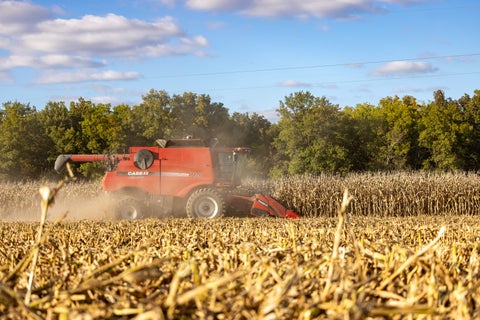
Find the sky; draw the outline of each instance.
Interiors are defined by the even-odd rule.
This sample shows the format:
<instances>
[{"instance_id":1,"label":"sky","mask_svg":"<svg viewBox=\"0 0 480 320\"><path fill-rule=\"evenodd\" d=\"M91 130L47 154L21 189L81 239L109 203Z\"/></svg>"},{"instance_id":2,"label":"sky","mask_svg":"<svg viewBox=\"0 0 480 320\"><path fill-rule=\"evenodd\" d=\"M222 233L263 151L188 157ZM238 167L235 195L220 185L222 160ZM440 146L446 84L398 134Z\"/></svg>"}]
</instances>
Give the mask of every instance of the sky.
<instances>
[{"instance_id":1,"label":"sky","mask_svg":"<svg viewBox=\"0 0 480 320\"><path fill-rule=\"evenodd\" d=\"M366 103L376 105L385 97L410 95L425 103L432 101L434 91L443 89L446 97L457 99L480 88L480 2L476 0L128 0L0 1L0 103L19 101L41 109L50 101L76 101L81 97L96 103L137 105L150 90L164 90L171 95L187 92L210 95L212 102L222 103L230 112L257 113L274 122L279 119L276 110L286 97L296 92L307 91L342 107Z\"/></svg>"}]
</instances>

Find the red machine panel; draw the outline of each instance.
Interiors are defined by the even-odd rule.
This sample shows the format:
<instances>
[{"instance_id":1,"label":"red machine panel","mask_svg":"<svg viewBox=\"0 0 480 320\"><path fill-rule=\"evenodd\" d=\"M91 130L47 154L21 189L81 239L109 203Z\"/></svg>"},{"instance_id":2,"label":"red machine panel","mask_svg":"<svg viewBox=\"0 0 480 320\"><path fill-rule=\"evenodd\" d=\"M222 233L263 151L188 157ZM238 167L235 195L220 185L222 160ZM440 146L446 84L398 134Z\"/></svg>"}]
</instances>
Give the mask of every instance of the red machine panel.
<instances>
[{"instance_id":1,"label":"red machine panel","mask_svg":"<svg viewBox=\"0 0 480 320\"><path fill-rule=\"evenodd\" d=\"M183 197L191 191L195 187L214 183L214 171L212 167L211 152L210 148L181 148L135 147L130 150L132 154L136 154L144 150L148 150L153 156L152 163L148 165L143 169L135 164L135 156L130 156L128 160L120 161L116 170L117 171L107 172L104 178L103 183L104 189L108 191L115 191L124 188L139 188L151 194Z\"/></svg>"}]
</instances>

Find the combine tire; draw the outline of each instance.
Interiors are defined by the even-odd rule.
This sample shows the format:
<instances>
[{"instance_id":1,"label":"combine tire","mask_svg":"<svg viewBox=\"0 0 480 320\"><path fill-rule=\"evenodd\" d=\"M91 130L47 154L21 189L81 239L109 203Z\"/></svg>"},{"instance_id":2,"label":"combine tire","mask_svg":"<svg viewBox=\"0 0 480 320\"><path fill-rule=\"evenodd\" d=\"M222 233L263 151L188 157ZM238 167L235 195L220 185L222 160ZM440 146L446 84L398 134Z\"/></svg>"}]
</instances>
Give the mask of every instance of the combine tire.
<instances>
[{"instance_id":1,"label":"combine tire","mask_svg":"<svg viewBox=\"0 0 480 320\"><path fill-rule=\"evenodd\" d=\"M119 201L115 208L115 214L117 219L134 220L144 218L146 215L146 207L143 202L136 199L130 198Z\"/></svg>"},{"instance_id":2,"label":"combine tire","mask_svg":"<svg viewBox=\"0 0 480 320\"><path fill-rule=\"evenodd\" d=\"M206 189L199 189L193 192L188 199L186 205L186 212L188 217L195 218L197 217L202 218L215 218L222 217L224 213L225 209L225 204L224 200L222 196L219 192L214 189L204 188Z\"/></svg>"}]
</instances>

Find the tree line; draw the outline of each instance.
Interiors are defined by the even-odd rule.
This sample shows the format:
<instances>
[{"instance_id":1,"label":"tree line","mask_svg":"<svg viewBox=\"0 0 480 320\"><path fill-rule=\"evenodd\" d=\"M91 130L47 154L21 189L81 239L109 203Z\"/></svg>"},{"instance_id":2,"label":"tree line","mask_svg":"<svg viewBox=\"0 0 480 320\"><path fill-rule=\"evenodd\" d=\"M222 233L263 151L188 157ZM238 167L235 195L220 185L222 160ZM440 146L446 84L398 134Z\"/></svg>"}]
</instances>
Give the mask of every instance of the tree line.
<instances>
[{"instance_id":1,"label":"tree line","mask_svg":"<svg viewBox=\"0 0 480 320\"><path fill-rule=\"evenodd\" d=\"M382 98L377 105L365 103L341 108L324 97L317 97L306 91L292 93L281 101L277 110L280 117L277 123L272 123L263 116L256 113L232 113L221 103L212 101L208 95L188 92L176 95L152 89L142 97L142 102L137 105L96 104L82 98L67 105L63 102L49 102L40 110L22 102L5 102L0 110L0 180L21 180L47 177L53 174L53 164L58 154L93 153L126 153L129 146L152 145L157 138L180 138L188 135L205 139L218 138L220 146L249 146L253 150L248 164L252 175L262 177L295 174L344 173L354 171L425 170L455 170L474 171L480 169L480 90L475 90L472 97L467 94L456 100L445 96L443 91L434 91L432 102L420 103L412 96ZM79 167L77 172L86 177L97 177L102 169L90 162Z\"/></svg>"}]
</instances>

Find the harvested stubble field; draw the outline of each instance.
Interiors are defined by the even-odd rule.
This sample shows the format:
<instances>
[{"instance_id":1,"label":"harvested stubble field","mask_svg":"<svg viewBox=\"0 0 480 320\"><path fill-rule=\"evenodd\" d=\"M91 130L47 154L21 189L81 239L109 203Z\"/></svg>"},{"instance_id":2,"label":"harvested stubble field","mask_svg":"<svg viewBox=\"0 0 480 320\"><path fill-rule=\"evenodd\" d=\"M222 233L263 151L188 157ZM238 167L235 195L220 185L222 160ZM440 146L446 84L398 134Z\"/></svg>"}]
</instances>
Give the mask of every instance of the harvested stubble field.
<instances>
[{"instance_id":1,"label":"harvested stubble field","mask_svg":"<svg viewBox=\"0 0 480 320\"><path fill-rule=\"evenodd\" d=\"M214 220L168 218L137 221L117 221L76 217L55 222L51 219L46 223L33 279L31 300L25 302L31 265L39 226L38 222L7 219L0 224L0 318L95 319L111 318L126 319L242 319L385 318L464 319L480 317L480 291L479 260L480 226L476 212L454 212L452 208L475 208L476 175L456 175L434 176L435 182L428 190L437 194L422 201L410 202L422 209L417 214L393 211L370 213L365 208L389 208L377 189L383 185L367 185L372 177L381 182L380 176L354 176L362 192L377 192L375 197L361 194L355 187L349 187L353 198L347 210L338 210L342 201L342 191L348 178L338 178L338 184L331 187L316 185L317 190L331 190L330 204L323 206L313 198L315 183L322 184L330 177L292 179L287 183L279 181L259 186L286 202L297 203L296 210L310 217L296 221L287 220L230 218ZM396 199L405 206L409 203L399 195L419 190L411 176L406 178L399 192L393 186L401 175L394 177L385 176L386 187L382 192L387 200ZM58 217L70 200L79 197L75 184L65 186L57 196L57 205L50 209L49 215ZM303 183L308 185L296 192L309 191L302 204L300 194L281 198L282 192L292 191ZM470 204L461 204L468 195ZM447 199L453 193L461 198ZM313 207L311 212L298 210ZM439 210L429 214L428 208ZM372 204L359 203L367 199Z\"/></svg>"}]
</instances>

